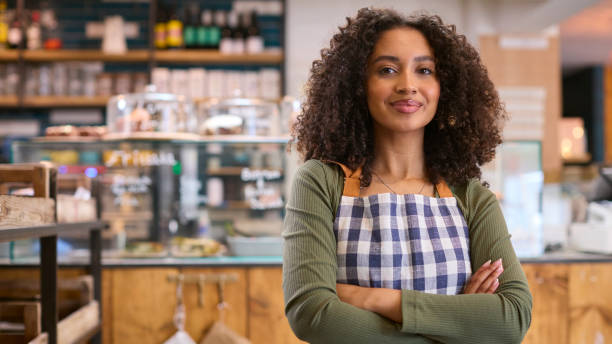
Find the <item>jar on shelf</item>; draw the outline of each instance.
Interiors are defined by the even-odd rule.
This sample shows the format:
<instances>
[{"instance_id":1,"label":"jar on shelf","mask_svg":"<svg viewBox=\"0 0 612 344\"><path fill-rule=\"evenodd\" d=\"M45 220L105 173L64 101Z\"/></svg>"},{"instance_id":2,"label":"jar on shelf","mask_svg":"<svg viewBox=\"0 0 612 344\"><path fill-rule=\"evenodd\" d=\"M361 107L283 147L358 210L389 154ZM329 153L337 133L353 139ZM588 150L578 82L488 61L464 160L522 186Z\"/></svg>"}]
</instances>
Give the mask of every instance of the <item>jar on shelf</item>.
<instances>
[{"instance_id":1,"label":"jar on shelf","mask_svg":"<svg viewBox=\"0 0 612 344\"><path fill-rule=\"evenodd\" d=\"M18 87L19 81L19 73L17 64L7 64L5 70L6 76L5 78L6 82L5 86L4 93L8 95L16 95Z\"/></svg>"},{"instance_id":2,"label":"jar on shelf","mask_svg":"<svg viewBox=\"0 0 612 344\"><path fill-rule=\"evenodd\" d=\"M97 95L102 96L111 96L113 93L113 77L111 73L101 73L97 75L96 82L96 87Z\"/></svg>"},{"instance_id":3,"label":"jar on shelf","mask_svg":"<svg viewBox=\"0 0 612 344\"><path fill-rule=\"evenodd\" d=\"M204 102L201 108L200 119L200 129L199 131L201 135L237 135L260 136L276 136L280 135L279 110L278 105L274 102L265 101L260 99L240 98L230 98L224 99L212 98Z\"/></svg>"},{"instance_id":4,"label":"jar on shelf","mask_svg":"<svg viewBox=\"0 0 612 344\"><path fill-rule=\"evenodd\" d=\"M64 96L68 94L68 65L64 62L60 62L56 63L53 63L52 67L52 91L53 95L58 96Z\"/></svg>"},{"instance_id":5,"label":"jar on shelf","mask_svg":"<svg viewBox=\"0 0 612 344\"><path fill-rule=\"evenodd\" d=\"M131 74L126 72L121 72L123 73L117 73L115 79L115 93L118 94L125 94L130 93L131 89Z\"/></svg>"},{"instance_id":6,"label":"jar on shelf","mask_svg":"<svg viewBox=\"0 0 612 344\"><path fill-rule=\"evenodd\" d=\"M198 126L193 104L186 96L167 93L157 93L154 85L148 85L143 93L122 94L112 97L107 104L107 125L110 134L132 135L136 134L141 135L147 133L153 137L157 134L192 134L194 139L198 135L194 135ZM176 138L188 138L180 135Z\"/></svg>"},{"instance_id":7,"label":"jar on shelf","mask_svg":"<svg viewBox=\"0 0 612 344\"><path fill-rule=\"evenodd\" d=\"M77 62L70 62L67 67L68 85L68 96L79 96L83 95L83 87L82 72L81 63Z\"/></svg>"}]
</instances>

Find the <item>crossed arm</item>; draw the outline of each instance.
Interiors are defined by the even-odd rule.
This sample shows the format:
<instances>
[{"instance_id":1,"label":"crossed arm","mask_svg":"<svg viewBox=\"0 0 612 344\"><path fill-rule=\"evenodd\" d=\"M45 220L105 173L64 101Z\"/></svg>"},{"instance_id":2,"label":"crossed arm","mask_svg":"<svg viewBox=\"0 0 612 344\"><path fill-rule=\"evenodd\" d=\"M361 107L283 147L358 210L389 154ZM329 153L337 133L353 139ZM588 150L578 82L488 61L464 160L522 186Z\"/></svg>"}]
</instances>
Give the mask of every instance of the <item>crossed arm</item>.
<instances>
[{"instance_id":1,"label":"crossed arm","mask_svg":"<svg viewBox=\"0 0 612 344\"><path fill-rule=\"evenodd\" d=\"M470 217L470 255L473 266L481 266L489 259L503 258L504 271L499 277L499 284L492 295L486 285L491 282L490 274L476 272L473 276L486 275L481 283L472 283L472 278L461 295L437 295L408 290L395 291L350 289L336 285L336 246L332 228L334 209L333 198L338 197L342 187L329 187L335 170L318 162L308 161L296 174L285 220L283 278L286 314L297 337L312 343L422 343L441 342L464 343L484 342L511 343L520 342L530 324L531 316L531 298L524 274L512 248L502 215L494 195L474 189L485 197L476 197L466 208L474 209L475 213L490 214L481 218L467 213L466 218Z\"/></svg>"},{"instance_id":2,"label":"crossed arm","mask_svg":"<svg viewBox=\"0 0 612 344\"><path fill-rule=\"evenodd\" d=\"M402 323L401 291L399 290L384 288L373 288L363 287L347 284L336 284L336 292L341 301L345 302L361 309L373 312L398 323ZM463 294L493 294L499 286L499 277L503 271L503 266L501 258L494 262L488 261L479 268L471 277L464 289Z\"/></svg>"}]
</instances>

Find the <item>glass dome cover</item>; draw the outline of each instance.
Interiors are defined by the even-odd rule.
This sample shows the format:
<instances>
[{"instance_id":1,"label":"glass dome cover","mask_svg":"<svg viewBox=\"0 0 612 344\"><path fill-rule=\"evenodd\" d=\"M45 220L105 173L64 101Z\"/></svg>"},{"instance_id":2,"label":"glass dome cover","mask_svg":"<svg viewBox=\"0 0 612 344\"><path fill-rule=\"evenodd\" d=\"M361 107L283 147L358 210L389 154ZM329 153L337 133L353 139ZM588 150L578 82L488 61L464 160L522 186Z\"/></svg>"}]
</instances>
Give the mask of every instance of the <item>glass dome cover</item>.
<instances>
[{"instance_id":1,"label":"glass dome cover","mask_svg":"<svg viewBox=\"0 0 612 344\"><path fill-rule=\"evenodd\" d=\"M107 104L107 124L109 133L129 136L138 133L196 133L198 126L194 104L190 99L183 95L164 93L157 93L154 85L148 85L143 93L123 94L112 97Z\"/></svg>"},{"instance_id":2,"label":"glass dome cover","mask_svg":"<svg viewBox=\"0 0 612 344\"><path fill-rule=\"evenodd\" d=\"M280 122L279 107L277 103L260 99L244 98L228 98L224 99L212 98L202 104L201 113L200 128L199 133L202 135L236 135L259 136L276 136L280 135Z\"/></svg>"}]
</instances>

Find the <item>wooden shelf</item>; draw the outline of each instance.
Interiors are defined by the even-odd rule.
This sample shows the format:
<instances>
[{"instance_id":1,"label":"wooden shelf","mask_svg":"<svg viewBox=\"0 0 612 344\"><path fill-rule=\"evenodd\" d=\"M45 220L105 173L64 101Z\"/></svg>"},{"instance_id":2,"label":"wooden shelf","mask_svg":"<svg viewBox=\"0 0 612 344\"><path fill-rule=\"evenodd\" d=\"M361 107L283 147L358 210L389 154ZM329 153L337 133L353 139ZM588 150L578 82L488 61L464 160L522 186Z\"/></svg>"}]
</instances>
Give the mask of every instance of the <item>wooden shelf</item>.
<instances>
[{"instance_id":1,"label":"wooden shelf","mask_svg":"<svg viewBox=\"0 0 612 344\"><path fill-rule=\"evenodd\" d=\"M576 156L568 158L563 158L562 160L563 164L570 165L582 165L591 163L592 159L591 154L587 153L584 154L580 156Z\"/></svg>"},{"instance_id":2,"label":"wooden shelf","mask_svg":"<svg viewBox=\"0 0 612 344\"><path fill-rule=\"evenodd\" d=\"M2 95L4 96L0 96L0 107L17 107L18 105L18 97L16 96L6 96Z\"/></svg>"},{"instance_id":3,"label":"wooden shelf","mask_svg":"<svg viewBox=\"0 0 612 344\"><path fill-rule=\"evenodd\" d=\"M243 54L223 54L217 51L203 50L159 50L155 52L154 57L157 62L174 63L188 63L211 64L280 64L283 60L283 53L277 53Z\"/></svg>"},{"instance_id":4,"label":"wooden shelf","mask_svg":"<svg viewBox=\"0 0 612 344\"><path fill-rule=\"evenodd\" d=\"M32 107L37 108L44 107L102 107L106 105L110 97L104 96L84 97L86 96L32 96L24 98L23 107ZM1 101L0 105L2 105Z\"/></svg>"},{"instance_id":5,"label":"wooden shelf","mask_svg":"<svg viewBox=\"0 0 612 344\"><path fill-rule=\"evenodd\" d=\"M4 228L0 229L0 242L19 240L29 238L36 238L59 235L72 232L87 232L91 230L100 230L106 228L107 224L101 221L94 221L90 222L66 223L55 223L46 225L26 227L22 227Z\"/></svg>"},{"instance_id":6,"label":"wooden shelf","mask_svg":"<svg viewBox=\"0 0 612 344\"><path fill-rule=\"evenodd\" d=\"M105 107L110 97L102 96L87 97L81 96L33 96L25 97L22 104L19 104L18 96L0 96L0 107L25 107L34 108L57 107Z\"/></svg>"},{"instance_id":7,"label":"wooden shelf","mask_svg":"<svg viewBox=\"0 0 612 344\"><path fill-rule=\"evenodd\" d=\"M82 61L123 62L147 62L151 53L157 62L172 63L224 64L263 64L274 65L282 63L284 58L282 53L272 52L267 52L256 54L223 54L218 51L210 50L158 50L154 51L142 50L130 50L123 54L106 54L99 50L22 50L24 60L30 62ZM0 50L0 61L18 61L19 51L15 50Z\"/></svg>"},{"instance_id":8,"label":"wooden shelf","mask_svg":"<svg viewBox=\"0 0 612 344\"><path fill-rule=\"evenodd\" d=\"M0 61L9 61L7 62L13 61L17 61L18 59L18 50L13 50L3 49L5 50L0 50Z\"/></svg>"},{"instance_id":9,"label":"wooden shelf","mask_svg":"<svg viewBox=\"0 0 612 344\"><path fill-rule=\"evenodd\" d=\"M149 52L146 50L135 50L129 51L124 54L105 54L98 50L24 50L23 55L24 61L37 62L73 61L92 61L115 62L146 62L149 57Z\"/></svg>"}]
</instances>

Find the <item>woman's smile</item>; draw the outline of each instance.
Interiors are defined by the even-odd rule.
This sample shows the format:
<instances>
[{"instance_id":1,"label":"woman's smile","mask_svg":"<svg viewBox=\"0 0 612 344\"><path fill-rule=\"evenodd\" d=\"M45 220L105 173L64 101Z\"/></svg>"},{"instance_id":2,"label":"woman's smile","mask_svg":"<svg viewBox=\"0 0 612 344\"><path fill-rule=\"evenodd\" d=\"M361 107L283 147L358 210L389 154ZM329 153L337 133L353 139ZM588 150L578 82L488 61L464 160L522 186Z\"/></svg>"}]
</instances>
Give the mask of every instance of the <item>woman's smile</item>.
<instances>
[{"instance_id":1,"label":"woman's smile","mask_svg":"<svg viewBox=\"0 0 612 344\"><path fill-rule=\"evenodd\" d=\"M420 110L423 105L422 103L415 100L409 99L402 99L404 100L400 100L394 101L390 103L393 108L398 112L405 114L411 114Z\"/></svg>"}]
</instances>

